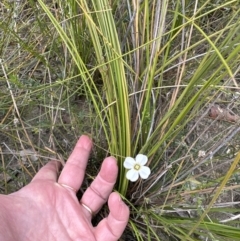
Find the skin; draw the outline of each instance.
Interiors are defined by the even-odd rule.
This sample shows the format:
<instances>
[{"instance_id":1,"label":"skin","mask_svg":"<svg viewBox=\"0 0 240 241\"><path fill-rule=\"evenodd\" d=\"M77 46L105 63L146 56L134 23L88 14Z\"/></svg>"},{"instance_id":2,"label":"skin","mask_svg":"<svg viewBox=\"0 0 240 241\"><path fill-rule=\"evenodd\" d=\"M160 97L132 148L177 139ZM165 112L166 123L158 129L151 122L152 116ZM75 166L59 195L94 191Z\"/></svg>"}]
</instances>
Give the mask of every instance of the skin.
<instances>
[{"instance_id":1,"label":"skin","mask_svg":"<svg viewBox=\"0 0 240 241\"><path fill-rule=\"evenodd\" d=\"M82 197L81 202L89 207L95 214L99 211L104 203L108 201L109 215L100 222L97 227L93 227L91 223L91 214L79 202L73 189L78 190L82 184L88 159L92 146L91 140L86 136L81 136L68 160L65 165L59 177L58 176L60 165L58 161L51 161L40 170L29 184L20 190L9 195L0 195L0 240L11 241L45 240L84 241L117 241L122 234L127 224L129 217L129 210L117 193L112 192L117 177L118 169L116 160L112 157L106 158L103 162L100 172L90 186L85 192ZM60 184L64 184L70 187L63 186Z\"/></svg>"}]
</instances>

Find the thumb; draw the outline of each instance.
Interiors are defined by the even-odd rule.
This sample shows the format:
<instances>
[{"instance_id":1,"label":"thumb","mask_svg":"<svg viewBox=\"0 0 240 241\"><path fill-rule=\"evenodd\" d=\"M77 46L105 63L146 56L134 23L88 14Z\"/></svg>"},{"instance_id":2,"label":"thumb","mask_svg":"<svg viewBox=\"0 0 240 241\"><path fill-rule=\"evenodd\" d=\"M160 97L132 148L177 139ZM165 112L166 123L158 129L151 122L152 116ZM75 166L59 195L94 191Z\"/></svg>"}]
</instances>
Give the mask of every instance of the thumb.
<instances>
[{"instance_id":1,"label":"thumb","mask_svg":"<svg viewBox=\"0 0 240 241\"><path fill-rule=\"evenodd\" d=\"M108 204L110 212L108 216L100 222L96 228L95 232L95 236L97 241L117 241L121 236L128 222L129 216L129 209L126 204L122 201L118 193L112 193L109 197Z\"/></svg>"}]
</instances>

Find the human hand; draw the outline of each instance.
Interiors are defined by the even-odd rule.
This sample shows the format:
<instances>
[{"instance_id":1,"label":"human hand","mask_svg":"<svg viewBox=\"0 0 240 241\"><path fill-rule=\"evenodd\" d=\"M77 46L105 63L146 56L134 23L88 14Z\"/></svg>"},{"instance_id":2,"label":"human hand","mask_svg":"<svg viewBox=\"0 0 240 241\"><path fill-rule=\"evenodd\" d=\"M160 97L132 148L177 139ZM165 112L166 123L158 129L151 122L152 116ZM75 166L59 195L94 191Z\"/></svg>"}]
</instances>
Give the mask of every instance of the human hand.
<instances>
[{"instance_id":1,"label":"human hand","mask_svg":"<svg viewBox=\"0 0 240 241\"><path fill-rule=\"evenodd\" d=\"M5 212L0 218L4 217L5 221L4 235L0 232L0 240L13 240L23 241L34 240L49 241L53 240L68 241L115 241L119 239L127 224L129 216L129 209L123 202L117 193L111 193L117 177L118 168L116 161L113 157L106 158L102 164L101 170L95 179L82 196L80 203L76 196L76 192L81 187L84 177L86 167L90 151L92 147L92 141L86 136L81 136L58 178L58 173L60 166L59 162L55 161L51 161L40 170L29 184L20 190L10 195L0 195L0 211L2 207ZM107 200L110 212L108 216L101 221L95 228L91 223L92 216L91 211L96 214Z\"/></svg>"}]
</instances>

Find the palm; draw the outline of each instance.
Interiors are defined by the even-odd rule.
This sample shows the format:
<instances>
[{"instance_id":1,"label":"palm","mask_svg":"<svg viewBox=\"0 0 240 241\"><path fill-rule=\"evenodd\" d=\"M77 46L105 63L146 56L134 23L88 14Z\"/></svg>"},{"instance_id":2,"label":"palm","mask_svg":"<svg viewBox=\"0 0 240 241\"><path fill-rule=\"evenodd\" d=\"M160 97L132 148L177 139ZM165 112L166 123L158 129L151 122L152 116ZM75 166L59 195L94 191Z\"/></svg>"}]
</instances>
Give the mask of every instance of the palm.
<instances>
[{"instance_id":1,"label":"palm","mask_svg":"<svg viewBox=\"0 0 240 241\"><path fill-rule=\"evenodd\" d=\"M129 211L126 205L121 201L117 193L110 194L114 185L117 175L117 168L116 161L112 158L108 158L104 161L100 172L91 185L83 195L81 202L88 206L96 214L109 197L108 203L110 211L109 216L100 222L97 227L93 227L91 223L91 213L82 206L79 202L74 191L70 188L66 188L64 184L76 190L80 189L83 179L88 157L91 147L90 141L86 136L81 137L74 150L62 171L57 182L57 171L60 165L55 161L51 161L39 171L33 179L31 183L17 192L8 196L13 202L18 204L15 222L19 221L18 232L22 234L25 240L45 240L104 241L102 240L115 241L120 237L128 221Z\"/></svg>"}]
</instances>

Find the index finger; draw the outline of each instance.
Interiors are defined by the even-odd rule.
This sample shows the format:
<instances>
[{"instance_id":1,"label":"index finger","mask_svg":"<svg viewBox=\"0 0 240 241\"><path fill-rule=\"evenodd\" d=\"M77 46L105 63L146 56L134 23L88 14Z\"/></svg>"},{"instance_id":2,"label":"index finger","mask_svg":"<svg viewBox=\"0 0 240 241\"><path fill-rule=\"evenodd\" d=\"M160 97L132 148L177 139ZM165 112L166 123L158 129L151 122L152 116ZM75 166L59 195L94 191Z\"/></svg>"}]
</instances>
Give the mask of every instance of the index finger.
<instances>
[{"instance_id":1,"label":"index finger","mask_svg":"<svg viewBox=\"0 0 240 241\"><path fill-rule=\"evenodd\" d=\"M76 190L78 190L81 186L82 182L84 178L86 168L88 160L92 146L92 142L88 136L82 135L79 139L73 151L69 157L59 177L58 182L59 184L63 184L71 187Z\"/></svg>"}]
</instances>

